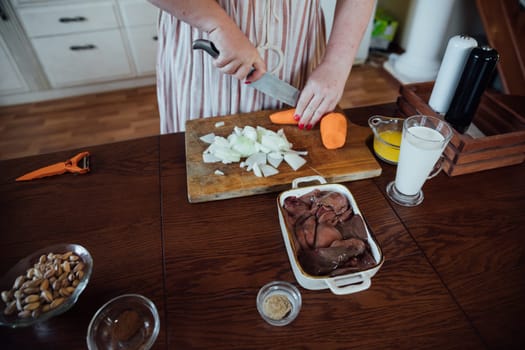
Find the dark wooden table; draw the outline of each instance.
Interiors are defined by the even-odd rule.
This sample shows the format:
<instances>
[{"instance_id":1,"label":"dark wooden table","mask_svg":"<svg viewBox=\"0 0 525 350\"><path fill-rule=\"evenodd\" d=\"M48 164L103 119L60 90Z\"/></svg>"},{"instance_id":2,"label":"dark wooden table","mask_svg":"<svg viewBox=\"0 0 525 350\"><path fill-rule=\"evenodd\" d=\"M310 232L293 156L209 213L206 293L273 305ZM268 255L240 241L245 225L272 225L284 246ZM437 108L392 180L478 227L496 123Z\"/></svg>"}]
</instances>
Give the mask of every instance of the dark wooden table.
<instances>
[{"instance_id":1,"label":"dark wooden table","mask_svg":"<svg viewBox=\"0 0 525 350\"><path fill-rule=\"evenodd\" d=\"M286 255L278 221L275 193L192 205L187 202L184 134L175 134L91 147L92 173L80 176L67 175L23 183L14 183L16 177L33 169L66 159L81 150L76 150L0 162L0 274L4 273L21 258L42 247L61 242L74 242L85 246L94 257L94 271L88 286L75 306L65 314L30 328L16 329L0 328L0 348L5 349L86 349L85 337L89 321L99 306L111 298L126 293L140 293L153 300L160 312L161 328L154 349L315 349L382 349L389 348L430 349L525 349L525 164L456 177L441 174L424 185L424 204L414 208L399 207L385 198L385 186L395 175L395 167L382 163L384 173L377 178L347 183L383 250L386 260L367 291L345 296L336 296L328 290L314 291L302 289L303 306L298 318L287 327L273 327L263 322L256 309L255 300L259 287L273 280L295 281ZM346 111L352 121L364 125L371 114L396 115L397 111L393 104Z\"/></svg>"}]
</instances>

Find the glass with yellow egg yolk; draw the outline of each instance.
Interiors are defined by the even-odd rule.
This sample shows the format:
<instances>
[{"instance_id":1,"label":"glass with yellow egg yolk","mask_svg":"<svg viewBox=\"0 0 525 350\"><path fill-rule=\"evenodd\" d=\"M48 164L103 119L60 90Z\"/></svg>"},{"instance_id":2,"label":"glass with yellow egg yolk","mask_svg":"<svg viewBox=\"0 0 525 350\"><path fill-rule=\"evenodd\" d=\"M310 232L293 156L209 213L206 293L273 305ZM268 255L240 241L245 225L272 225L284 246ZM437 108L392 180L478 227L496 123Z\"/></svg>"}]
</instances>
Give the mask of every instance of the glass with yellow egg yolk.
<instances>
[{"instance_id":1,"label":"glass with yellow egg yolk","mask_svg":"<svg viewBox=\"0 0 525 350\"><path fill-rule=\"evenodd\" d=\"M394 130L389 130L378 133L378 137L374 137L374 150L378 157L388 162L395 164L397 164L399 157L400 148L401 140L401 132Z\"/></svg>"},{"instance_id":2,"label":"glass with yellow egg yolk","mask_svg":"<svg viewBox=\"0 0 525 350\"><path fill-rule=\"evenodd\" d=\"M402 132L403 119L376 115L369 119L369 125L374 133L373 148L375 153L379 158L387 163L396 165L398 161L399 156Z\"/></svg>"}]
</instances>

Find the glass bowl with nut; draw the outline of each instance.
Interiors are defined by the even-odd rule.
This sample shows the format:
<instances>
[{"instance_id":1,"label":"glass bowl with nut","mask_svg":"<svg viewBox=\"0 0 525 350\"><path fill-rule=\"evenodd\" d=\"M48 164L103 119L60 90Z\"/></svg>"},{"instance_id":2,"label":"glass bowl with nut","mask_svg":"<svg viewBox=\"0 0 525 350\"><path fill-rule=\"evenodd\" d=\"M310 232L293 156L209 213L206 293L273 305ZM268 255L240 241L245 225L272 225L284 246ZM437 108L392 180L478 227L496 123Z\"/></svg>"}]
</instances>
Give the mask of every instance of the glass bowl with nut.
<instances>
[{"instance_id":1,"label":"glass bowl with nut","mask_svg":"<svg viewBox=\"0 0 525 350\"><path fill-rule=\"evenodd\" d=\"M8 326L13 328L29 326L61 314L70 309L76 302L88 283L93 269L93 260L86 248L77 244L56 244L39 250L22 259L15 265L0 279L0 283L2 312L0 312L0 325Z\"/></svg>"}]
</instances>

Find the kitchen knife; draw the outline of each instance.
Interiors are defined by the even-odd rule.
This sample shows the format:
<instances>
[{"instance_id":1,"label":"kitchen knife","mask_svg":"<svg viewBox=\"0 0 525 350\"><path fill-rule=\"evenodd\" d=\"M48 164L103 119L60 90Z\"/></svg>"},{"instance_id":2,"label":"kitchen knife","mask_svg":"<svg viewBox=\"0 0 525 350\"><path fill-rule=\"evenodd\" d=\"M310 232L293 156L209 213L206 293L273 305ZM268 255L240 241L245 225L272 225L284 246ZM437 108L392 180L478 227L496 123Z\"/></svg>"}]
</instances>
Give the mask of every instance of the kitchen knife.
<instances>
[{"instance_id":1,"label":"kitchen knife","mask_svg":"<svg viewBox=\"0 0 525 350\"><path fill-rule=\"evenodd\" d=\"M295 107L297 103L300 92L298 89L281 80L269 73L265 73L260 79L251 83L250 86L276 99L285 103L290 106ZM201 49L205 51L214 58L218 57L220 52L211 41L203 39L198 39L193 42L193 49Z\"/></svg>"}]
</instances>

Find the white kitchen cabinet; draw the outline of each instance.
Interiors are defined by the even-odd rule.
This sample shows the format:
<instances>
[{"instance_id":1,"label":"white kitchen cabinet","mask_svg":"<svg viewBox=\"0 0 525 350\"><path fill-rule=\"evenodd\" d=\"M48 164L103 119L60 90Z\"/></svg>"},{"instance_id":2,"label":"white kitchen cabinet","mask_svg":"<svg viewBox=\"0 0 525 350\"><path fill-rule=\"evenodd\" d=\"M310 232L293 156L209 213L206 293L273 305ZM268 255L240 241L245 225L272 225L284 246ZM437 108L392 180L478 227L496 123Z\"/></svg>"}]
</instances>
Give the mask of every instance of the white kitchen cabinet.
<instances>
[{"instance_id":1,"label":"white kitchen cabinet","mask_svg":"<svg viewBox=\"0 0 525 350\"><path fill-rule=\"evenodd\" d=\"M0 0L8 1L14 12L24 35L38 64L34 66L45 81L24 95L9 96L14 103L27 102L60 97L154 84L157 47L157 26L159 10L146 0ZM9 104L6 99L2 98L0 104ZM4 94L0 88L0 95Z\"/></svg>"},{"instance_id":2,"label":"white kitchen cabinet","mask_svg":"<svg viewBox=\"0 0 525 350\"><path fill-rule=\"evenodd\" d=\"M133 58L138 75L144 75L155 74L157 45L157 26L140 26L127 28L128 36Z\"/></svg>"},{"instance_id":3,"label":"white kitchen cabinet","mask_svg":"<svg viewBox=\"0 0 525 350\"><path fill-rule=\"evenodd\" d=\"M24 81L17 66L4 41L1 36L0 39L0 94L9 94L18 92L22 92L27 90L27 86Z\"/></svg>"},{"instance_id":4,"label":"white kitchen cabinet","mask_svg":"<svg viewBox=\"0 0 525 350\"><path fill-rule=\"evenodd\" d=\"M41 37L32 40L35 49L50 82L53 87L60 87L106 80L114 80L132 76L131 68L122 39L121 32L117 29L59 36Z\"/></svg>"},{"instance_id":5,"label":"white kitchen cabinet","mask_svg":"<svg viewBox=\"0 0 525 350\"><path fill-rule=\"evenodd\" d=\"M100 2L98 3L88 3L47 6L34 6L18 9L19 16L28 36L32 38L53 35L66 34L93 31L104 29L118 28L119 24L117 20L117 9L112 2Z\"/></svg>"},{"instance_id":6,"label":"white kitchen cabinet","mask_svg":"<svg viewBox=\"0 0 525 350\"><path fill-rule=\"evenodd\" d=\"M148 2L144 0L119 0L119 6L123 21L128 37L132 56L138 75L146 75L155 73L157 45L157 27L159 10Z\"/></svg>"},{"instance_id":7,"label":"white kitchen cabinet","mask_svg":"<svg viewBox=\"0 0 525 350\"><path fill-rule=\"evenodd\" d=\"M124 25L128 27L135 26L148 25L146 26L156 25L158 21L159 9L152 5L148 1L144 0L118 0L121 15L124 22Z\"/></svg>"}]
</instances>

